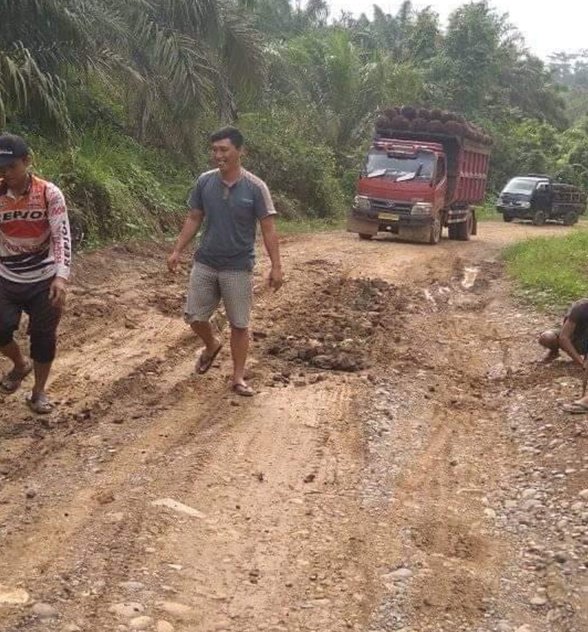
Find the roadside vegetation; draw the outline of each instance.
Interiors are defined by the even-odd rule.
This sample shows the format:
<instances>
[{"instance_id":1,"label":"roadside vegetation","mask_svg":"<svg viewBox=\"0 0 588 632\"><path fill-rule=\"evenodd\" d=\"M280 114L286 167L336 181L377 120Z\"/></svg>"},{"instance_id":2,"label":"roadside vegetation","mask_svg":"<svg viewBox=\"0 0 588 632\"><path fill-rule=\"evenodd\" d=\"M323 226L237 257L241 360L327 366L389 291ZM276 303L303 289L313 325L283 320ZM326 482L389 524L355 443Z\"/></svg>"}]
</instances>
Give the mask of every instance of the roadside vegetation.
<instances>
[{"instance_id":1,"label":"roadside vegetation","mask_svg":"<svg viewBox=\"0 0 588 632\"><path fill-rule=\"evenodd\" d=\"M547 309L563 309L572 302L588 295L588 233L586 229L579 228L574 230L566 236L537 238L518 243L508 248L505 252L508 272L515 278L520 288L520 295L537 306Z\"/></svg>"},{"instance_id":2,"label":"roadside vegetation","mask_svg":"<svg viewBox=\"0 0 588 632\"><path fill-rule=\"evenodd\" d=\"M365 147L369 143L375 110L390 104L412 103L460 111L494 137L489 203L480 216L493 218L492 197L511 176L531 171L548 173L588 187L588 55L557 54L548 64L530 54L520 33L485 2L466 3L453 13L445 29L431 8L419 9L405 1L395 15L375 6L370 16L331 15L324 0L139 0L0 0L0 30L5 34L0 45L0 127L28 136L35 149L37 170L63 187L72 206L74 219L89 244L168 231L179 222L193 177L208 166L206 135L219 125L234 122L242 127L250 143L246 164L269 183L282 217L312 227L336 224L347 210Z\"/></svg>"}]
</instances>

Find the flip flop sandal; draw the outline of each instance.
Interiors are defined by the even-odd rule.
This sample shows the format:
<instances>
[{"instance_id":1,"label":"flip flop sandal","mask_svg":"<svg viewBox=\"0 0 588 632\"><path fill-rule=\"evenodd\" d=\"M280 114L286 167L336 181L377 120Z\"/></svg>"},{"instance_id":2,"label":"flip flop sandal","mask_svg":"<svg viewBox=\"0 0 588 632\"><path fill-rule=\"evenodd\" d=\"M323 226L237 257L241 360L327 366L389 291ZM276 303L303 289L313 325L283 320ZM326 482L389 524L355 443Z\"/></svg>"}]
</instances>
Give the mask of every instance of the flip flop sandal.
<instances>
[{"instance_id":1,"label":"flip flop sandal","mask_svg":"<svg viewBox=\"0 0 588 632\"><path fill-rule=\"evenodd\" d=\"M31 393L26 399L27 404L31 411L37 414L41 415L45 415L51 413L54 409L54 405L48 398L45 394L41 394L34 400Z\"/></svg>"},{"instance_id":2,"label":"flip flop sandal","mask_svg":"<svg viewBox=\"0 0 588 632\"><path fill-rule=\"evenodd\" d=\"M564 411L573 414L588 414L588 405L583 404L576 402L572 402L574 403L564 405L563 408Z\"/></svg>"},{"instance_id":3,"label":"flip flop sandal","mask_svg":"<svg viewBox=\"0 0 588 632\"><path fill-rule=\"evenodd\" d=\"M4 376L0 383L0 390L6 394L11 394L17 391L20 387L23 380L30 374L33 369L33 362L28 362L24 371L21 372L14 369L12 370Z\"/></svg>"},{"instance_id":4,"label":"flip flop sandal","mask_svg":"<svg viewBox=\"0 0 588 632\"><path fill-rule=\"evenodd\" d=\"M213 363L216 358L224 345L220 344L210 357L206 357L204 350L200 355L196 367L196 374L202 375L208 372L212 366Z\"/></svg>"},{"instance_id":5,"label":"flip flop sandal","mask_svg":"<svg viewBox=\"0 0 588 632\"><path fill-rule=\"evenodd\" d=\"M232 385L231 390L236 394L240 396L247 397L253 397L255 394L254 390L249 386L241 383L237 383Z\"/></svg>"}]
</instances>

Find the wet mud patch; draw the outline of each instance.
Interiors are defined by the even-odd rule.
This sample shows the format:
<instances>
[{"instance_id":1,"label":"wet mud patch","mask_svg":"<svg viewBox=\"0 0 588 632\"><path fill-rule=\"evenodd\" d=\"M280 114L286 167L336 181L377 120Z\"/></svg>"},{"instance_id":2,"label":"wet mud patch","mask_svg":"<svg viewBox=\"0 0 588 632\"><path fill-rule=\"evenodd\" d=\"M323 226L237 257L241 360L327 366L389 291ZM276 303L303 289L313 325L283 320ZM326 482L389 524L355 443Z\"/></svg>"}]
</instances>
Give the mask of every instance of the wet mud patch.
<instances>
[{"instance_id":1,"label":"wet mud patch","mask_svg":"<svg viewBox=\"0 0 588 632\"><path fill-rule=\"evenodd\" d=\"M304 366L318 370L353 372L364 370L376 364L384 351L400 341L407 316L412 312L418 311L418 305L423 302L421 297L406 288L402 288L379 279L362 278L352 279L339 275L334 275L315 285L315 289L300 302L290 305L287 313L288 331L283 330L281 319L276 322L264 341L264 353L275 360ZM386 353L386 359L390 361L390 353Z\"/></svg>"},{"instance_id":2,"label":"wet mud patch","mask_svg":"<svg viewBox=\"0 0 588 632\"><path fill-rule=\"evenodd\" d=\"M426 519L411 528L411 539L419 549L429 553L438 554L449 558L473 561L479 561L487 557L487 543L479 534L469 532L465 525L445 517L441 519Z\"/></svg>"},{"instance_id":3,"label":"wet mud patch","mask_svg":"<svg viewBox=\"0 0 588 632\"><path fill-rule=\"evenodd\" d=\"M471 574L465 569L456 568L452 569L442 566L431 569L429 576L416 587L412 601L414 609L420 613L421 620L427 620L437 625L444 620L451 625L444 629L455 629L459 626L473 625L488 609L489 600L493 594L492 586Z\"/></svg>"},{"instance_id":4,"label":"wet mud patch","mask_svg":"<svg viewBox=\"0 0 588 632\"><path fill-rule=\"evenodd\" d=\"M454 262L452 278L446 281L432 280L428 286L423 288L423 293L432 312L445 312L455 310L462 312L483 312L493 300L493 296L490 291L496 280L500 278L503 268L501 262L491 261L484 261L475 265L466 265L460 258Z\"/></svg>"}]
</instances>

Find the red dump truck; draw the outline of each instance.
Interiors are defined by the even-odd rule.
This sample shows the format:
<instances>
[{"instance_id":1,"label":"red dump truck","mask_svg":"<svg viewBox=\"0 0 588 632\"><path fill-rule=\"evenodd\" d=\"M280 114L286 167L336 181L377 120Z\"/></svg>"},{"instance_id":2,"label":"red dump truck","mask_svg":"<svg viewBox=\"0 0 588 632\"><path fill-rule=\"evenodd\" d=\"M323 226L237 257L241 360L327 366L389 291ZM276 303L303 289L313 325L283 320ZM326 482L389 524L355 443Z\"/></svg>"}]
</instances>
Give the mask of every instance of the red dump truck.
<instances>
[{"instance_id":1,"label":"red dump truck","mask_svg":"<svg viewBox=\"0 0 588 632\"><path fill-rule=\"evenodd\" d=\"M478 128L466 122L461 116L447 112L403 107L388 110L376 120L374 139L369 149L359 178L353 207L348 217L347 230L359 234L360 239L370 239L381 231L397 234L404 239L434 244L439 243L443 227L447 226L449 239L467 240L477 232L477 227L474 205L484 199L489 162L491 139Z\"/></svg>"}]
</instances>

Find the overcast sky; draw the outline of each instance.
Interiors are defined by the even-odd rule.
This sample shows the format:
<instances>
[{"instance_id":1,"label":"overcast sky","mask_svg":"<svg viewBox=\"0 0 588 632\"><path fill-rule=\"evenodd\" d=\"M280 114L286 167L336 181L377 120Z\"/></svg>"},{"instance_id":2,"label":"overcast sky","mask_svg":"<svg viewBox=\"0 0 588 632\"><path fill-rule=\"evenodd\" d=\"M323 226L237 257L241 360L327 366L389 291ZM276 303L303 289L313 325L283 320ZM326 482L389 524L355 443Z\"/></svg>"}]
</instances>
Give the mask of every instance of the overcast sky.
<instances>
[{"instance_id":1,"label":"overcast sky","mask_svg":"<svg viewBox=\"0 0 588 632\"><path fill-rule=\"evenodd\" d=\"M508 13L513 24L520 30L532 52L545 59L551 52L560 50L573 51L583 48L588 50L588 0L558 0L554 2L541 2L537 0L491 0L491 4L501 13ZM364 12L371 18L374 0L328 0L333 17L339 15L341 10L350 11L356 15ZM455 0L433 0L427 1L415 0L412 5L417 9L430 6L439 14L444 23L449 13L466 2ZM402 3L401 0L381 0L376 2L385 12L395 14Z\"/></svg>"}]
</instances>

